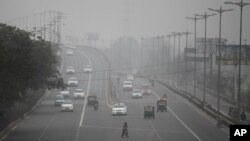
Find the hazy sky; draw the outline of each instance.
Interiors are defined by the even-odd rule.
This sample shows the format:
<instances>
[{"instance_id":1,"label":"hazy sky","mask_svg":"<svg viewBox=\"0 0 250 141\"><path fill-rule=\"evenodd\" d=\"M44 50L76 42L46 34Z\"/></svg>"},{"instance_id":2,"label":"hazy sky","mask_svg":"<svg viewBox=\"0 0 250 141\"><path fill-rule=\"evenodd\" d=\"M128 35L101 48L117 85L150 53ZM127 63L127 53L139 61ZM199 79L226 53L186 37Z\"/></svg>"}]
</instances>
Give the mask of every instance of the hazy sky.
<instances>
[{"instance_id":1,"label":"hazy sky","mask_svg":"<svg viewBox=\"0 0 250 141\"><path fill-rule=\"evenodd\" d=\"M124 35L130 35L138 38L143 37L150 37L160 35L166 35L172 32L182 32L187 29L193 33L194 27L194 22L185 18L187 16L192 17L195 13L200 14L204 14L204 12L213 13L207 10L207 8L212 8L217 9L221 6L227 9L232 7L235 11L223 13L222 36L228 39L230 43L239 43L239 38L240 6L222 4L227 0L0 0L0 22L4 22L8 20L26 16L31 16L35 13L52 10L58 10L66 14L64 21L65 24L63 32L68 34L82 37L89 32L95 32L100 34L100 38L107 40L117 38ZM245 38L249 44L250 42L250 5L244 7L243 14L243 44ZM208 18L207 29L207 37L218 37L219 17L218 15ZM204 20L200 20L197 25L197 32L198 37L204 37ZM231 0L230 1L238 2L241 0ZM250 2L250 0L245 0L245 2Z\"/></svg>"}]
</instances>

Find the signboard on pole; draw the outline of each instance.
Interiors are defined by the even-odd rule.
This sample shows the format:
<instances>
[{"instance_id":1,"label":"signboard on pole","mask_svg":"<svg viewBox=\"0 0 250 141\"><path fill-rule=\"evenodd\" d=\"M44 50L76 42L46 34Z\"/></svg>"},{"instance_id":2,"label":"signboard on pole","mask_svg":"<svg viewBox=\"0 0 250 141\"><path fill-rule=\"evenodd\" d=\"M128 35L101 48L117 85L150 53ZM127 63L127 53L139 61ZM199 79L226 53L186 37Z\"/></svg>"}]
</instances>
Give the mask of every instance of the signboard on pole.
<instances>
[{"instance_id":1,"label":"signboard on pole","mask_svg":"<svg viewBox=\"0 0 250 141\"><path fill-rule=\"evenodd\" d=\"M205 58L206 61L208 61L209 57L209 53L207 52L205 56L204 51L205 53L204 48L200 48L196 49L196 58L195 55L195 48L186 48L184 49L185 59L187 61L195 61L195 58L197 62L200 62L198 61L203 62Z\"/></svg>"},{"instance_id":2,"label":"signboard on pole","mask_svg":"<svg viewBox=\"0 0 250 141\"><path fill-rule=\"evenodd\" d=\"M216 63L217 65L220 60L220 64L223 65L237 65L238 63L239 46L240 45L223 45L225 46L221 46L221 56L219 61L218 51L216 57ZM241 65L250 65L250 45L242 45L241 48Z\"/></svg>"}]
</instances>

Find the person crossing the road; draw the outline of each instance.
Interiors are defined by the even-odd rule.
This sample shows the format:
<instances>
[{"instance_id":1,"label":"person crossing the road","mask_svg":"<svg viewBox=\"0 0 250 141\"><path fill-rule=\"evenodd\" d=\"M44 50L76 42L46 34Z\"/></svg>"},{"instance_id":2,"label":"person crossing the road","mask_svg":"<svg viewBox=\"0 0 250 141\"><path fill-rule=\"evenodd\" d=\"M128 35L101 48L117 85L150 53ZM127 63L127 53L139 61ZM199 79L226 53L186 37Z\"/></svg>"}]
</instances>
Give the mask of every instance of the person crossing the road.
<instances>
[{"instance_id":1,"label":"person crossing the road","mask_svg":"<svg viewBox=\"0 0 250 141\"><path fill-rule=\"evenodd\" d=\"M128 127L127 122L124 122L123 127L121 138L122 137L123 138L125 134L127 138L128 136L129 138L128 133Z\"/></svg>"}]
</instances>

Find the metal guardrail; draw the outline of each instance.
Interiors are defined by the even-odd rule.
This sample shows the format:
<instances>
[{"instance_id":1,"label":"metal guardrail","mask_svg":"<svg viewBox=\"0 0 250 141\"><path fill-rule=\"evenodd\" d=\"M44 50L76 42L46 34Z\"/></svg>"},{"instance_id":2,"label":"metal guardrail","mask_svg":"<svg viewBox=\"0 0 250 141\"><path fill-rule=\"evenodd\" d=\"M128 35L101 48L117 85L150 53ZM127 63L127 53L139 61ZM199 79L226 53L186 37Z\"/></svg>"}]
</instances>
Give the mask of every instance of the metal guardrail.
<instances>
[{"instance_id":1,"label":"metal guardrail","mask_svg":"<svg viewBox=\"0 0 250 141\"><path fill-rule=\"evenodd\" d=\"M221 124L227 127L229 127L229 125L236 124L237 122L237 120L233 119L222 113L218 113L214 107L210 105L205 103L205 104L199 99L195 97L194 97L189 93L184 91L170 86L159 80L157 80L155 81L162 85L166 87L175 93L187 99L193 104L204 111L206 113L213 118L217 120L220 119Z\"/></svg>"}]
</instances>

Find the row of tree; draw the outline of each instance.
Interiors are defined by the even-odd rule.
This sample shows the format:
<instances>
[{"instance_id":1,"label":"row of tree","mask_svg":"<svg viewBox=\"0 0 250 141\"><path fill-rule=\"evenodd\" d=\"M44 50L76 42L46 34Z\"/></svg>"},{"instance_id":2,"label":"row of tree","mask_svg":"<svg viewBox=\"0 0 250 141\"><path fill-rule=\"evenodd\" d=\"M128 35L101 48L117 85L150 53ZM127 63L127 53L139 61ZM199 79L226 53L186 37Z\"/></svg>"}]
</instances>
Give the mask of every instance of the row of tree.
<instances>
[{"instance_id":1,"label":"row of tree","mask_svg":"<svg viewBox=\"0 0 250 141\"><path fill-rule=\"evenodd\" d=\"M57 54L58 50L58 46L49 42L45 41L40 38L35 39L31 39L32 35L31 33L5 24L0 24L0 115L2 115L6 107L11 107L5 105L10 105L16 101L26 101L26 95L28 90L34 90L59 87L65 87L63 80L57 68L60 62Z\"/></svg>"}]
</instances>

